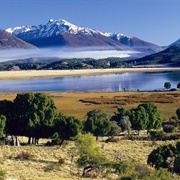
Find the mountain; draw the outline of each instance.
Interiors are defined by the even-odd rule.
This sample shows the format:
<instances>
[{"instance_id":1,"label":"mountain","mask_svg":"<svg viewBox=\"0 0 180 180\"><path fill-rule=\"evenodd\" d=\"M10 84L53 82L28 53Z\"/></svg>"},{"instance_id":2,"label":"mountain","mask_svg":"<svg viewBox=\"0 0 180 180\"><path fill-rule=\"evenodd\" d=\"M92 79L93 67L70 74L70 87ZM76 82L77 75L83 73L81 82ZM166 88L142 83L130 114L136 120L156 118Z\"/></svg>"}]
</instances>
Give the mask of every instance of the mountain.
<instances>
[{"instance_id":1,"label":"mountain","mask_svg":"<svg viewBox=\"0 0 180 180\"><path fill-rule=\"evenodd\" d=\"M171 47L169 46L179 45L180 43L180 37L178 40L173 43L168 46Z\"/></svg>"},{"instance_id":2,"label":"mountain","mask_svg":"<svg viewBox=\"0 0 180 180\"><path fill-rule=\"evenodd\" d=\"M157 53L147 56L144 57L139 59L134 60L130 61L134 63L137 65L154 64L167 64L173 66L180 66L180 44L176 45L171 46L165 50L158 53Z\"/></svg>"},{"instance_id":3,"label":"mountain","mask_svg":"<svg viewBox=\"0 0 180 180\"><path fill-rule=\"evenodd\" d=\"M105 36L109 37L114 40L120 42L120 43L125 45L137 51L139 51L146 54L151 54L156 53L163 50L163 48L152 43L144 41L136 37L132 36L125 35L120 33L104 33Z\"/></svg>"},{"instance_id":4,"label":"mountain","mask_svg":"<svg viewBox=\"0 0 180 180\"><path fill-rule=\"evenodd\" d=\"M0 30L0 49L4 49L17 48L24 48L26 49L30 48L34 48L34 46L25 42L22 40L16 37L11 34L6 32L7 31Z\"/></svg>"},{"instance_id":5,"label":"mountain","mask_svg":"<svg viewBox=\"0 0 180 180\"><path fill-rule=\"evenodd\" d=\"M50 19L46 25L30 26L25 26L6 29L6 31L13 34L17 37L40 48L43 47L57 46L66 47L80 47L84 48L88 47L96 49L97 48L101 50L107 49L110 50L114 49L119 50L133 50L142 52L141 56L145 54L149 54L161 51L160 47L151 43L146 42L135 37L131 37L126 35L120 35L120 33L115 34L111 33L105 33L95 30L89 28L79 27L64 20L54 20Z\"/></svg>"},{"instance_id":6,"label":"mountain","mask_svg":"<svg viewBox=\"0 0 180 180\"><path fill-rule=\"evenodd\" d=\"M84 48L89 47L97 47L105 49L129 50L131 50L132 49L128 47L103 35L101 32L87 28L85 28L79 27L68 22L64 20L54 20L50 19L46 25L30 26L25 26L6 29L7 32L11 33L17 37L40 48L45 47L57 46L68 47L80 47Z\"/></svg>"}]
</instances>

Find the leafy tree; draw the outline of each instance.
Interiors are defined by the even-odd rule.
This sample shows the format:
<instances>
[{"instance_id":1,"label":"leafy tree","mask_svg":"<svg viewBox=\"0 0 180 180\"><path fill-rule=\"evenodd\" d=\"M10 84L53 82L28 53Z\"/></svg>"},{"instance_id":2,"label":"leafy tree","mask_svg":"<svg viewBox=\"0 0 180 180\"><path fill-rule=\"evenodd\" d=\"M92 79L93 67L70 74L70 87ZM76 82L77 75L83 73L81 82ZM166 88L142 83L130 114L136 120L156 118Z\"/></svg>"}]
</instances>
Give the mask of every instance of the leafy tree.
<instances>
[{"instance_id":1,"label":"leafy tree","mask_svg":"<svg viewBox=\"0 0 180 180\"><path fill-rule=\"evenodd\" d=\"M36 139L36 142L39 138L44 137L42 138L48 137L50 136L50 132L53 132L48 130L52 127L53 127L55 117L57 116L57 110L55 105L53 101L50 97L43 93L23 93L21 94L17 94L16 98L14 100L14 117L12 123L12 127L15 127L12 129L12 134L19 135L21 135L29 137L29 139L28 143L30 143L32 137Z\"/></svg>"},{"instance_id":2,"label":"leafy tree","mask_svg":"<svg viewBox=\"0 0 180 180\"><path fill-rule=\"evenodd\" d=\"M180 89L180 81L177 85L177 88Z\"/></svg>"},{"instance_id":3,"label":"leafy tree","mask_svg":"<svg viewBox=\"0 0 180 180\"><path fill-rule=\"evenodd\" d=\"M72 116L67 117L62 114L59 114L56 120L55 127L58 134L61 140L62 140L60 144L61 145L63 144L64 140L68 140L72 137L76 136L79 132L80 134L81 128L82 130L82 125L81 121L79 121L76 117Z\"/></svg>"},{"instance_id":4,"label":"leafy tree","mask_svg":"<svg viewBox=\"0 0 180 180\"><path fill-rule=\"evenodd\" d=\"M2 137L4 133L4 130L6 122L6 117L4 115L0 115L0 137Z\"/></svg>"},{"instance_id":5,"label":"leafy tree","mask_svg":"<svg viewBox=\"0 0 180 180\"><path fill-rule=\"evenodd\" d=\"M180 120L180 109L179 107L176 111L176 114L179 120Z\"/></svg>"},{"instance_id":6,"label":"leafy tree","mask_svg":"<svg viewBox=\"0 0 180 180\"><path fill-rule=\"evenodd\" d=\"M165 90L166 89L170 89L171 87L171 83L169 82L165 82L164 85Z\"/></svg>"},{"instance_id":7,"label":"leafy tree","mask_svg":"<svg viewBox=\"0 0 180 180\"><path fill-rule=\"evenodd\" d=\"M107 135L110 136L115 136L120 134L121 131L122 133L122 128L118 125L116 121L111 121L111 128Z\"/></svg>"},{"instance_id":8,"label":"leafy tree","mask_svg":"<svg viewBox=\"0 0 180 180\"><path fill-rule=\"evenodd\" d=\"M111 125L110 121L106 113L105 113L101 110L95 109L93 110L88 112L87 115L87 120L85 122L84 126L84 130L92 133L96 136L96 140L98 140L98 136L102 135L102 136L107 134L110 131Z\"/></svg>"},{"instance_id":9,"label":"leafy tree","mask_svg":"<svg viewBox=\"0 0 180 180\"><path fill-rule=\"evenodd\" d=\"M129 116L122 116L122 117L119 122L119 124L124 132L126 129L128 132L128 136L130 137L131 126L131 122L129 118Z\"/></svg>"},{"instance_id":10,"label":"leafy tree","mask_svg":"<svg viewBox=\"0 0 180 180\"><path fill-rule=\"evenodd\" d=\"M12 126L11 119L12 121L13 113L13 105L14 105L12 101L5 100L1 100L0 103L0 114L4 115L6 118L6 120L5 133L9 133L10 134L12 128L14 128L14 126Z\"/></svg>"},{"instance_id":11,"label":"leafy tree","mask_svg":"<svg viewBox=\"0 0 180 180\"><path fill-rule=\"evenodd\" d=\"M153 103L143 103L145 104L141 104L137 107L139 108L143 107L145 110L148 118L147 121L147 133L148 133L150 129L157 129L161 127L162 117L160 113L157 108L157 106Z\"/></svg>"},{"instance_id":12,"label":"leafy tree","mask_svg":"<svg viewBox=\"0 0 180 180\"><path fill-rule=\"evenodd\" d=\"M117 110L118 111L113 114L115 115L111 117L111 121L115 121L119 123L120 119L124 116L128 115L128 111L126 109L122 108L118 108Z\"/></svg>"},{"instance_id":13,"label":"leafy tree","mask_svg":"<svg viewBox=\"0 0 180 180\"><path fill-rule=\"evenodd\" d=\"M133 110L131 110L131 113L130 118L132 123L132 127L134 130L138 130L138 135L140 131L140 130L144 130L147 129L148 119L148 114L146 112L145 108L143 106L139 106L139 107Z\"/></svg>"}]
</instances>

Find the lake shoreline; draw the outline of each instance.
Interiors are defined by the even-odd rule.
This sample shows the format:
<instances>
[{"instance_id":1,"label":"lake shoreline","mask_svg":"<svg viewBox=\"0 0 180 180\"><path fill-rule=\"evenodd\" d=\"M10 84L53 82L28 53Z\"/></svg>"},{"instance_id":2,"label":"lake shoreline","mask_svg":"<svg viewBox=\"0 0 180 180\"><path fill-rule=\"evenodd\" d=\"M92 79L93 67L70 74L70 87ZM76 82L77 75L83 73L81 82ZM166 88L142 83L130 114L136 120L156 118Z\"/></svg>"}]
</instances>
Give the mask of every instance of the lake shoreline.
<instances>
[{"instance_id":1,"label":"lake shoreline","mask_svg":"<svg viewBox=\"0 0 180 180\"><path fill-rule=\"evenodd\" d=\"M20 79L41 78L52 77L74 76L93 75L101 74L116 73L135 72L152 72L171 71L180 71L180 67L176 68L166 67L168 68L123 68L105 69L89 69L71 70L30 70L12 71L0 71L0 80L9 79L7 80Z\"/></svg>"}]
</instances>

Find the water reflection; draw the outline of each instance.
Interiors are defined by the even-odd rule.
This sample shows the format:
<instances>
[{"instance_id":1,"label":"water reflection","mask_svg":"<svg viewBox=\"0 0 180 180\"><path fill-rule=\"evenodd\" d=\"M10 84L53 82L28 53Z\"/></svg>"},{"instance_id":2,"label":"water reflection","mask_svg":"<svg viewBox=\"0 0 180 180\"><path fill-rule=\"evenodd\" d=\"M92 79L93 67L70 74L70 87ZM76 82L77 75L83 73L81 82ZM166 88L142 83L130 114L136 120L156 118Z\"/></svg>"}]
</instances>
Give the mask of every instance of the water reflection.
<instances>
[{"instance_id":1,"label":"water reflection","mask_svg":"<svg viewBox=\"0 0 180 180\"><path fill-rule=\"evenodd\" d=\"M130 91L139 89L140 90L151 90L160 89L164 87L164 82L171 81L172 88L176 88L177 85L180 81L180 71L171 71L167 72L141 72L121 73L107 74L101 75L79 76L64 77L48 78L31 79L21 80L1 80L0 83L1 84L0 89L1 92L6 92L10 91L14 92L41 91L122 91L125 89Z\"/></svg>"}]
</instances>

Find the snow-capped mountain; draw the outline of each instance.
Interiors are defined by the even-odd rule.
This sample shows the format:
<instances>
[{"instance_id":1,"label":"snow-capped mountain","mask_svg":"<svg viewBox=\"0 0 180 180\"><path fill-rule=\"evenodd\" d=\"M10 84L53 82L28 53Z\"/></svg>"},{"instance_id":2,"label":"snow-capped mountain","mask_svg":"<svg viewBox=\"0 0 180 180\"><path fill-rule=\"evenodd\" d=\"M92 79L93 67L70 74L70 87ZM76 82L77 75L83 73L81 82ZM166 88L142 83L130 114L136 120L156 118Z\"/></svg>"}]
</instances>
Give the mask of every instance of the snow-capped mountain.
<instances>
[{"instance_id":1,"label":"snow-capped mountain","mask_svg":"<svg viewBox=\"0 0 180 180\"><path fill-rule=\"evenodd\" d=\"M29 49L30 48L36 48L32 45L27 43L20 39L19 39L11 34L6 32L2 30L0 30L0 49L4 49L17 48Z\"/></svg>"},{"instance_id":2,"label":"snow-capped mountain","mask_svg":"<svg viewBox=\"0 0 180 180\"><path fill-rule=\"evenodd\" d=\"M120 42L120 43L125 45L137 51L138 51L142 52L146 54L150 54L158 52L164 49L161 48L161 47L149 42L144 41L138 38L133 36L129 36L124 34L118 33L104 33L105 36L109 37L114 40Z\"/></svg>"},{"instance_id":3,"label":"snow-capped mountain","mask_svg":"<svg viewBox=\"0 0 180 180\"><path fill-rule=\"evenodd\" d=\"M79 27L64 20L56 20L50 19L45 25L31 26L27 26L17 27L6 29L6 31L25 41L38 47L48 47L52 46L71 47L94 47L98 48L102 50L104 49L113 50L113 49L120 50L133 50L142 52L143 55L151 54L159 51L162 49L158 46L144 41L132 36L129 36L118 33L105 33L95 30L89 28Z\"/></svg>"},{"instance_id":4,"label":"snow-capped mountain","mask_svg":"<svg viewBox=\"0 0 180 180\"><path fill-rule=\"evenodd\" d=\"M87 28L85 28L79 27L68 22L64 20L51 20L53 19L49 20L47 24L43 25L33 26L25 26L6 29L6 31L25 41L38 47L62 46L65 47L97 47L105 49L129 50L131 50L131 49L123 45L118 42L111 39L101 34L101 32Z\"/></svg>"}]
</instances>

